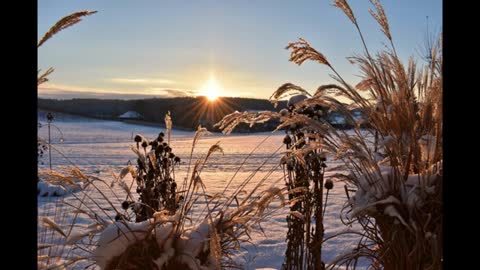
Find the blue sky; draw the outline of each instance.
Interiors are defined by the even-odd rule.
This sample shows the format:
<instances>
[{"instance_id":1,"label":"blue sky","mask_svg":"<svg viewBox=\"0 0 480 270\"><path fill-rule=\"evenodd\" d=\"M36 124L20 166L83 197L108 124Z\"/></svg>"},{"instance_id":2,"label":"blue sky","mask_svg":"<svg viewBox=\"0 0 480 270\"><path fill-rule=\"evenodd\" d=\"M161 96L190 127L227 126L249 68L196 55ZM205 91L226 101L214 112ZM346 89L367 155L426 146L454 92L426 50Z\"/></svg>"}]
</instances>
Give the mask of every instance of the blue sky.
<instances>
[{"instance_id":1,"label":"blue sky","mask_svg":"<svg viewBox=\"0 0 480 270\"><path fill-rule=\"evenodd\" d=\"M69 98L77 97L132 98L202 94L214 80L219 96L233 96L267 98L283 83L290 82L312 91L322 84L333 82L327 67L311 62L298 66L288 61L289 53L285 48L288 43L303 37L324 54L340 74L352 84L359 81L358 70L347 61L346 57L362 52L362 46L354 27L345 15L328 0L307 1L267 0L258 1L238 0L202 0L176 1L142 0L138 1L116 0L92 1L40 0L38 4L38 40L60 18L73 12L83 10L98 10L96 14L84 18L82 22L61 32L49 40L38 49L38 66L43 70L54 66L55 72L50 75L50 81L40 86L38 92L40 97ZM426 30L426 16L429 16L429 27L432 32L440 32L442 27L442 0L382 0L383 5L389 20L390 28L398 54L406 61L410 55L416 56L423 43ZM368 11L372 6L368 0L349 0L350 4L366 38L370 50L380 50L387 41Z\"/></svg>"}]
</instances>

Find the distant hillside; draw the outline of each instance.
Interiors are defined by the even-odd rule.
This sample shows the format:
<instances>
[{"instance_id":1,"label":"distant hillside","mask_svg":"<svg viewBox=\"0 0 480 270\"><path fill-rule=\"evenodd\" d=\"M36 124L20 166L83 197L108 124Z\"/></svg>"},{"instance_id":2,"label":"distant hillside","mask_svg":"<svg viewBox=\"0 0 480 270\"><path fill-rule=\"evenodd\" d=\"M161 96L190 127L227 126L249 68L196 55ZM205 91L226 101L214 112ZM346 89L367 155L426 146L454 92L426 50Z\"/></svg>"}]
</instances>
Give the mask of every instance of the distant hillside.
<instances>
[{"instance_id":1,"label":"distant hillside","mask_svg":"<svg viewBox=\"0 0 480 270\"><path fill-rule=\"evenodd\" d=\"M175 126L182 128L191 130L195 129L200 124L214 131L213 124L219 121L226 115L235 111L256 111L265 110L278 111L286 107L286 101L280 102L277 108L274 108L272 104L267 100L262 99L240 98L223 98L213 103L210 102L203 97L178 97L176 98L157 98L133 100L81 99L74 99L62 100L38 98L38 109L60 112L104 119L118 119L118 117L126 112L131 111L137 112L143 116L143 121L154 123L164 123L165 114L170 111ZM267 131L273 130L279 122L271 121L262 125L256 125L249 129L247 125L241 125L234 130L237 132L244 132Z\"/></svg>"}]
</instances>

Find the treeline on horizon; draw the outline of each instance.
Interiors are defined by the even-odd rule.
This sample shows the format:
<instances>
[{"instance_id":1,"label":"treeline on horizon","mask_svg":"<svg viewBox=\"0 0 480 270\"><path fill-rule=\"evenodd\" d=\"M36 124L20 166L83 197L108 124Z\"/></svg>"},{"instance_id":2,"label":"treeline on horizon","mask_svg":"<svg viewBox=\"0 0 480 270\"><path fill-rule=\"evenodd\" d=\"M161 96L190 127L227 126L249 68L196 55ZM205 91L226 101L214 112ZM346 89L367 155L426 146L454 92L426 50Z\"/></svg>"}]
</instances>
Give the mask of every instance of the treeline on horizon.
<instances>
[{"instance_id":1,"label":"treeline on horizon","mask_svg":"<svg viewBox=\"0 0 480 270\"><path fill-rule=\"evenodd\" d=\"M143 116L142 120L148 122L156 124L164 124L164 119L167 112L170 111L175 128L190 130L195 130L200 124L212 131L219 131L212 126L219 121L226 115L236 111L261 111L265 110L274 111L278 111L286 107L287 102L282 100L275 109L271 102L265 99L261 99L230 97L223 97L213 103L204 97L176 97L174 98L156 98L129 100L109 99L89 99L79 98L59 100L60 99L52 99L38 98L38 110L44 110L72 114L81 116L112 120L118 120L120 115L129 111L134 111L139 113ZM237 132L251 132L272 131L279 123L273 119L268 122L264 124L254 125L251 129L245 123L239 126L234 130Z\"/></svg>"}]
</instances>

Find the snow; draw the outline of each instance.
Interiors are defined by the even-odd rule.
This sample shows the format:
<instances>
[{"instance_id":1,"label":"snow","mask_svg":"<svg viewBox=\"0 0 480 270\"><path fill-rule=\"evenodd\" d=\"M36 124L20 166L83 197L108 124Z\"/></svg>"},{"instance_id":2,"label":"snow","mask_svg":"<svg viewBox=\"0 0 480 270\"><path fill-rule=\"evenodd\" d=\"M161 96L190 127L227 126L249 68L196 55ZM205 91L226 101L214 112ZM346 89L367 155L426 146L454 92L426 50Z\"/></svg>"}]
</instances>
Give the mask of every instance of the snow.
<instances>
[{"instance_id":1,"label":"snow","mask_svg":"<svg viewBox=\"0 0 480 270\"><path fill-rule=\"evenodd\" d=\"M43 171L39 171L38 174L37 191L37 195L42 197L55 196L63 196L69 193L79 191L83 187L83 183L78 179L64 175L55 172Z\"/></svg>"},{"instance_id":2,"label":"snow","mask_svg":"<svg viewBox=\"0 0 480 270\"><path fill-rule=\"evenodd\" d=\"M331 116L330 123L333 125L344 125L346 124L346 120L343 116L339 115L337 115L332 117Z\"/></svg>"},{"instance_id":3,"label":"snow","mask_svg":"<svg viewBox=\"0 0 480 270\"><path fill-rule=\"evenodd\" d=\"M41 180L37 182L37 190L38 196L46 197L47 196L62 196L66 194L67 190L62 186L48 183Z\"/></svg>"},{"instance_id":4,"label":"snow","mask_svg":"<svg viewBox=\"0 0 480 270\"><path fill-rule=\"evenodd\" d=\"M290 97L290 99L288 101L287 105L288 107L293 106L303 100L309 98L305 95L297 95Z\"/></svg>"},{"instance_id":5,"label":"snow","mask_svg":"<svg viewBox=\"0 0 480 270\"><path fill-rule=\"evenodd\" d=\"M146 237L149 227L152 225L151 220L147 220L139 223L127 222L116 222L110 225L102 232L98 245L99 245L94 251L94 257L97 263L97 265L104 269L110 259L120 255L126 250L128 246Z\"/></svg>"},{"instance_id":6,"label":"snow","mask_svg":"<svg viewBox=\"0 0 480 270\"><path fill-rule=\"evenodd\" d=\"M135 111L128 111L118 116L118 118L127 119L137 119L142 118L142 115L139 113Z\"/></svg>"},{"instance_id":7,"label":"snow","mask_svg":"<svg viewBox=\"0 0 480 270\"><path fill-rule=\"evenodd\" d=\"M60 129L65 139L63 143L54 139L63 136L52 131L53 148L52 153L52 166L54 170L61 170L63 166L74 164L85 173L106 180L105 184L98 183L98 187L111 199L117 210L122 211L120 206L125 197L122 189L118 184L113 187L115 193L110 190L110 185L113 181L112 170L117 175L130 164L136 164L137 157L129 147L136 144L133 139L136 134L141 134L148 139L156 138L161 130L166 133L165 129L113 121L96 120L77 117L69 117L64 119L56 118L53 123ZM284 148L282 142L285 135L281 132L274 133L266 132L246 135L232 134L228 136L216 133L201 137L196 144L193 156L194 160L206 154L211 145L220 140L220 145L224 151L224 155L213 154L205 165L201 177L210 195L222 192L229 181L233 178L232 185L226 190L226 194L231 193L245 178L252 177L252 181L243 189L250 191L260 180L267 178L259 189L266 190L271 188L274 181L284 176L278 165ZM247 245L235 255L235 261L248 269L281 269L286 246L285 240L287 229L285 219L289 212L288 205L281 208L281 201L277 198L272 201L268 219L261 223L266 234L256 233L252 235L253 245ZM92 218L75 212L60 202L64 201L77 206L79 200L69 193L61 197L38 197L38 215L49 217L62 227L71 241L83 232L81 227L69 233L67 224L73 221L80 226L85 227L92 223ZM334 187L330 191L324 219L326 237L339 233L348 229L352 230L357 229L344 226L339 218L346 199L343 183L334 180ZM173 127L171 134L171 143L174 154L182 158L180 166L175 168L176 178L183 179L186 175L194 132L175 130L175 115L172 115ZM359 238L352 234L345 234L327 241L323 244L322 257L327 264L337 256L355 247ZM93 190L88 194L100 204L88 204L92 209L96 209L96 218L106 226L111 223L116 211L102 197L97 191ZM61 236L40 232L42 228L39 223L38 243L43 244L48 240L62 242ZM123 238L116 238L121 243L116 250L111 250L104 245L104 252L110 256L120 253L128 241ZM327 156L327 165L332 168L342 164L338 161L332 161L333 156ZM105 232L115 236L114 229L123 228L117 222ZM48 152L43 158L45 165L38 164L39 169L48 169ZM86 256L80 249L68 251L69 256L80 255ZM47 134L46 127L38 129L38 136L45 138ZM127 174L122 181L127 185L132 184L131 174ZM326 177L336 173L345 173L345 171L333 171L327 173ZM195 207L203 208L205 203L199 201ZM81 269L90 263L83 264L79 263L76 269ZM360 262L360 269L366 269L366 262ZM276 184L278 188L283 188L285 184L281 181ZM63 158L55 149L64 154L68 159ZM58 250L51 253L61 253L66 251ZM142 232L137 232L137 237L142 237ZM252 154L255 147L262 143ZM160 237L157 241L166 240ZM131 226L147 226L143 224ZM106 262L100 260L99 264ZM62 215L57 214L62 211Z\"/></svg>"}]
</instances>

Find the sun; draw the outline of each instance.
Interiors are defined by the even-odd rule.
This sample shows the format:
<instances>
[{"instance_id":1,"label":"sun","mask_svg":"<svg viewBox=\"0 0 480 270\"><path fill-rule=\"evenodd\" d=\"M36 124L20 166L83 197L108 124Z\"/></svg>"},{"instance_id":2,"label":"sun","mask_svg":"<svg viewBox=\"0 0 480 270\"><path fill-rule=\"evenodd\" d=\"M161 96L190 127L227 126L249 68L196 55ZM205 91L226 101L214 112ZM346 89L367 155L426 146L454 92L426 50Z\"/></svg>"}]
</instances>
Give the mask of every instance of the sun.
<instances>
[{"instance_id":1,"label":"sun","mask_svg":"<svg viewBox=\"0 0 480 270\"><path fill-rule=\"evenodd\" d=\"M213 75L211 75L209 79L203 88L201 92L201 94L202 94L207 97L208 100L212 102L216 100L218 97L220 89L220 87L218 83Z\"/></svg>"}]
</instances>

